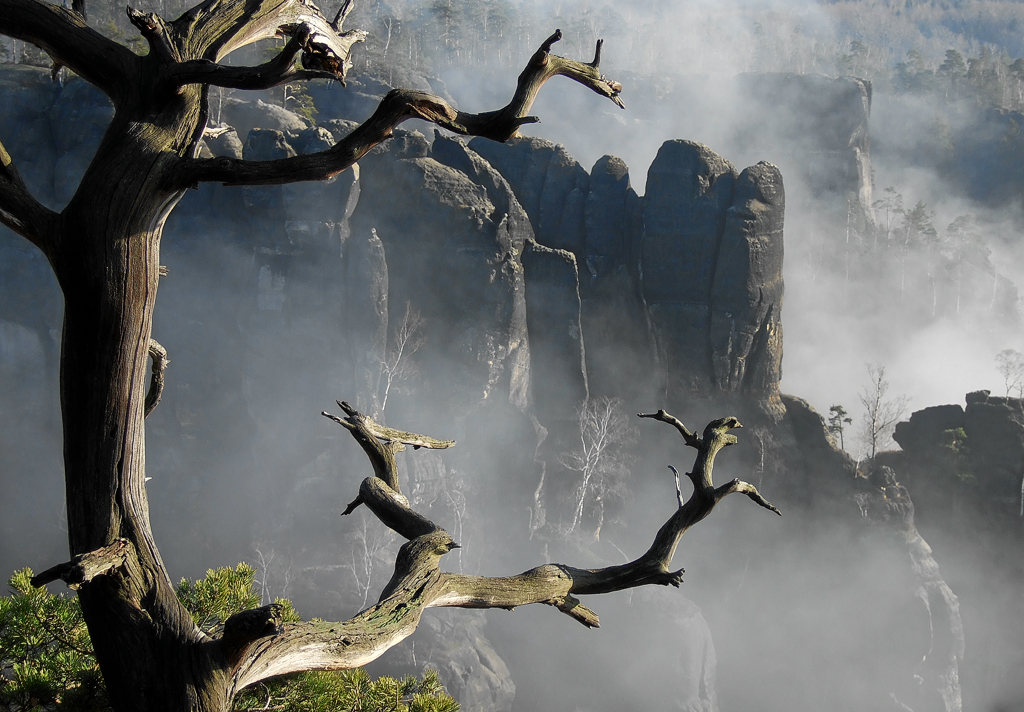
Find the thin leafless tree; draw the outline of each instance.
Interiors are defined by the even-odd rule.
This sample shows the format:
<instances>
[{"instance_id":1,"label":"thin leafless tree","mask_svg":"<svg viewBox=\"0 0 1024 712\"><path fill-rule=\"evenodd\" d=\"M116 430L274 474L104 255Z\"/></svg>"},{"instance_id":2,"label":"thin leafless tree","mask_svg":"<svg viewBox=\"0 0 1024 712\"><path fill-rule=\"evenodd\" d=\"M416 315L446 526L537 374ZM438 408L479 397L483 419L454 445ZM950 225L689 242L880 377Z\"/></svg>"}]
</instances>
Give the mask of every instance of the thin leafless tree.
<instances>
[{"instance_id":1,"label":"thin leafless tree","mask_svg":"<svg viewBox=\"0 0 1024 712\"><path fill-rule=\"evenodd\" d=\"M567 468L580 474L580 479L572 495L573 509L572 521L566 531L567 535L574 533L580 525L588 502L597 507L598 531L603 520L604 498L620 490L622 483L629 473L627 459L622 447L635 440L635 429L631 426L622 410L622 399L605 397L588 399L577 408L579 431L579 448L563 454L559 457L560 463Z\"/></svg>"},{"instance_id":2,"label":"thin leafless tree","mask_svg":"<svg viewBox=\"0 0 1024 712\"><path fill-rule=\"evenodd\" d=\"M861 392L859 398L864 410L860 439L868 458L874 458L879 451L889 446L892 442L892 435L896 424L903 416L909 401L907 396L899 395L889 399L888 394L890 385L885 376L885 367L880 364L867 364L866 367L871 381Z\"/></svg>"},{"instance_id":3,"label":"thin leafless tree","mask_svg":"<svg viewBox=\"0 0 1024 712\"><path fill-rule=\"evenodd\" d=\"M1017 391L1017 397L1024 397L1024 355L1014 349L1005 349L996 355L997 370L1004 380L1005 395L1010 396L1013 391Z\"/></svg>"},{"instance_id":4,"label":"thin leafless tree","mask_svg":"<svg viewBox=\"0 0 1024 712\"><path fill-rule=\"evenodd\" d=\"M418 311L407 301L403 315L393 332L384 355L380 362L376 390L374 394L375 410L378 416L383 418L393 386L414 376L417 369L412 357L421 348L426 340L422 330L425 322Z\"/></svg>"}]
</instances>

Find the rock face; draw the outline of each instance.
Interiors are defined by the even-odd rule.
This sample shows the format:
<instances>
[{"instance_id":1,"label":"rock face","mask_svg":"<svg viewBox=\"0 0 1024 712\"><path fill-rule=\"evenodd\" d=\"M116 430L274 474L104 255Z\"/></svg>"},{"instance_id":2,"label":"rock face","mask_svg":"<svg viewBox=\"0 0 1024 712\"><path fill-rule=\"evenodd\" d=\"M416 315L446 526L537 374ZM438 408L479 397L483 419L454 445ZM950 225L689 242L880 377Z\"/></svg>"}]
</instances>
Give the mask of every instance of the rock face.
<instances>
[{"instance_id":1,"label":"rock face","mask_svg":"<svg viewBox=\"0 0 1024 712\"><path fill-rule=\"evenodd\" d=\"M1005 585L1018 591L1020 583L1019 554L1022 541L1022 464L1024 460L1024 399L991 396L987 390L966 394L966 409L957 404L937 406L915 412L908 421L897 425L896 439L904 450L892 456L892 466L915 500L918 524L941 553L944 567L952 565L959 574L957 587L971 643L963 663L964 709L986 706L1012 708L1023 696L1019 673L1023 657L1018 642L1024 633L1021 622L1019 596L1007 595ZM966 681L985 678L985 686L967 685Z\"/></svg>"},{"instance_id":2,"label":"rock face","mask_svg":"<svg viewBox=\"0 0 1024 712\"><path fill-rule=\"evenodd\" d=\"M557 420L567 421L573 419L575 408L589 398L584 340L581 322L581 304L579 292L579 278L575 257L570 251L547 248L530 239L524 247L522 258L526 279L527 320L531 336L530 345L531 351L533 399L538 411Z\"/></svg>"},{"instance_id":3,"label":"rock face","mask_svg":"<svg viewBox=\"0 0 1024 712\"><path fill-rule=\"evenodd\" d=\"M1022 463L1024 463L1024 401L1015 398L993 397L986 390L967 394L964 422L964 428L970 448L970 455L979 484L993 500L993 504L1010 513L1016 513L1020 506L1021 498Z\"/></svg>"},{"instance_id":4,"label":"rock face","mask_svg":"<svg viewBox=\"0 0 1024 712\"><path fill-rule=\"evenodd\" d=\"M751 73L740 75L735 80L737 94L763 109L746 112L750 123L741 120L735 131L756 146L763 133L761 117L770 115L772 137L791 158L793 166L803 165L806 183L815 198L838 196L845 201L848 197L856 207L857 230L873 222L869 121L872 98L871 82L854 77L832 77L813 75Z\"/></svg>"},{"instance_id":5,"label":"rock face","mask_svg":"<svg viewBox=\"0 0 1024 712\"><path fill-rule=\"evenodd\" d=\"M674 141L664 144L648 173L648 190L644 200L640 286L671 393L707 395L712 392L749 395L764 402L772 412L782 413L777 387L781 376L782 239L784 197L781 176L773 165L762 163L737 175L733 166L703 145L685 141Z\"/></svg>"},{"instance_id":6,"label":"rock face","mask_svg":"<svg viewBox=\"0 0 1024 712\"><path fill-rule=\"evenodd\" d=\"M743 171L739 176L733 201L727 212L725 228L721 239L712 289L710 347L716 384L725 392L742 393L764 399L778 406L778 385L781 378L782 344L781 312L784 288L782 279L784 195L781 175L775 166L763 162Z\"/></svg>"},{"instance_id":7,"label":"rock face","mask_svg":"<svg viewBox=\"0 0 1024 712\"><path fill-rule=\"evenodd\" d=\"M1024 460L1024 401L1016 398L991 396L988 391L979 391L966 395L966 409L958 405L935 406L913 413L908 421L897 424L894 438L905 452L901 462L906 468L911 490L922 489L921 495L931 506L933 497L947 499L946 492L927 492L929 484L941 485L943 478L959 481L969 489L964 493L994 516L1018 516L1021 503L1022 464Z\"/></svg>"},{"instance_id":8,"label":"rock face","mask_svg":"<svg viewBox=\"0 0 1024 712\"><path fill-rule=\"evenodd\" d=\"M589 348L586 374L596 393L617 392L637 379L624 377L621 364L650 364L646 371L657 376L638 392L666 391L676 398L733 393L754 399L775 418L782 412L777 389L781 376L782 236L785 199L780 172L769 164L761 163L738 175L730 163L702 145L684 141L666 142L649 171L646 197L639 199L629 185L628 169L621 160L607 155L596 163L590 176L564 153L564 149L541 139L523 138L503 145L476 139L469 144L501 172L532 219L538 244L573 252L581 276L582 322Z\"/></svg>"},{"instance_id":9,"label":"rock face","mask_svg":"<svg viewBox=\"0 0 1024 712\"><path fill-rule=\"evenodd\" d=\"M872 667L877 676L873 688L855 693L862 703L880 709L911 709L932 712L959 712L964 708L960 680L965 652L965 635L959 600L943 576L927 542L918 531L912 497L890 467L874 463L867 477L858 476L856 463L836 445L821 416L803 400L783 394L787 415L774 433L788 477L780 490L780 500L804 505L804 512L816 511L821 519L808 518L807 526L820 528L816 536L828 540L827 528L850 527L871 541L863 574L841 568L832 574L843 582L833 581L848 591L858 591L859 605L872 612L871 622L858 622L875 629L867 644L853 636L843 643L845 656L879 655ZM871 581L886 580L882 586L865 586L861 574ZM840 554L833 545L828 550L828 559ZM849 603L841 608L840 616L849 614ZM843 676L840 671L832 685L839 685Z\"/></svg>"},{"instance_id":10,"label":"rock face","mask_svg":"<svg viewBox=\"0 0 1024 712\"><path fill-rule=\"evenodd\" d=\"M797 397L784 394L782 398L786 413L779 439L782 447L787 453L786 461L789 472L784 481L778 484L787 500L804 507L818 509L843 508L850 495L850 483L854 481L857 464L846 452L840 449L828 431L824 418L806 401Z\"/></svg>"},{"instance_id":11,"label":"rock face","mask_svg":"<svg viewBox=\"0 0 1024 712\"><path fill-rule=\"evenodd\" d=\"M897 591L910 604L902 617L906 620L920 619L914 637L892 642L898 645L916 648L917 655L907 657L922 661L907 671L894 671L892 697L912 709L933 712L961 712L963 706L959 676L959 669L964 657L965 643L959 600L942 577L929 545L919 534L914 521L914 506L906 489L898 482L891 468L883 466L874 469L869 478L870 486L855 498L864 516L894 537L891 545L905 549L912 563L913 577L907 581L909 590Z\"/></svg>"},{"instance_id":12,"label":"rock face","mask_svg":"<svg viewBox=\"0 0 1024 712\"><path fill-rule=\"evenodd\" d=\"M519 200L532 222L537 241L549 247L568 250L580 257L584 252L584 209L589 190L589 174L563 148L543 139L523 137L502 144L479 138L473 139L469 145L500 172L513 187Z\"/></svg>"},{"instance_id":13,"label":"rock face","mask_svg":"<svg viewBox=\"0 0 1024 712\"><path fill-rule=\"evenodd\" d=\"M422 135L404 135L362 164L362 196L352 218L353 230L376 230L384 246L390 272L405 276L390 283L389 300L393 314L407 302L422 315L427 339L418 358L425 392L448 412L463 412L486 402L503 399L521 409L528 405L530 360L523 271L520 256L526 241L534 236L528 219L500 176L490 174L482 186L464 172L426 155L429 147ZM442 277L457 274L457 281Z\"/></svg>"}]
</instances>

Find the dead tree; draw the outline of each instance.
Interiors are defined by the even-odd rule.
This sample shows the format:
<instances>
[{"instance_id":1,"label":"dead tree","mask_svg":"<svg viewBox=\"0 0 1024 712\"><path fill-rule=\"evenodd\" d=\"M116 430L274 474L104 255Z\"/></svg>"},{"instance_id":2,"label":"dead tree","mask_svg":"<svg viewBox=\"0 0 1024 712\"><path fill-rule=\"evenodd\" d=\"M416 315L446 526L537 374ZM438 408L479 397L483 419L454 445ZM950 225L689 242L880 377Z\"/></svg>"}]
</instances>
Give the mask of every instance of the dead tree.
<instances>
[{"instance_id":1,"label":"dead tree","mask_svg":"<svg viewBox=\"0 0 1024 712\"><path fill-rule=\"evenodd\" d=\"M715 488L711 474L717 452L738 441L729 431L742 426L734 416L710 422L700 437L664 410L640 416L665 422L679 430L686 444L699 452L692 472L688 473L694 491L658 531L652 545L642 556L628 563L599 569L581 569L562 564L546 564L510 577L480 577L442 572L439 567L441 557L459 546L446 531L412 509L400 489L395 455L406 447L444 449L456 444L382 426L344 402L338 402L346 417L321 413L348 430L370 459L375 475L362 481L357 498L346 507L345 516L365 504L385 525L407 540L398 553L394 574L382 592L377 605L342 623L298 623L255 636L236 675L238 689L270 676L310 669L338 669L366 664L412 633L426 607L500 608L509 610L532 603L551 605L588 627L599 627L599 618L576 596L606 593L647 585L680 585L684 571L669 569L681 536L691 527L705 518L724 497L735 492L745 494L759 505L781 515L778 509L765 500L753 485L736 479Z\"/></svg>"},{"instance_id":2,"label":"dead tree","mask_svg":"<svg viewBox=\"0 0 1024 712\"><path fill-rule=\"evenodd\" d=\"M343 420L371 456L377 476L363 483L360 497L384 523L410 540L399 555L396 571L379 604L346 622L280 625L273 605L229 618L220 637L205 635L178 601L152 534L145 483L145 413L159 402L167 354L151 340L152 317L161 274L160 243L164 222L186 189L208 180L243 186L325 179L350 167L409 117L424 119L457 133L505 141L537 118L527 115L542 84L555 75L567 76L621 105L619 84L599 74L600 41L593 62L581 63L549 53L561 33L551 35L529 61L508 106L476 115L455 109L439 98L421 91L393 90L367 121L327 151L271 161L195 157L207 124L209 87L257 90L320 77L344 82L351 49L366 33L342 28L351 0L329 21L310 0L206 0L173 21L128 9L129 18L150 45L143 57L99 33L85 22L85 0L75 0L70 9L40 0L0 0L0 34L41 47L53 60L102 90L114 104L114 117L74 196L60 213L47 208L30 194L7 150L0 146L0 221L41 249L53 268L66 301L60 366L68 530L71 560L35 577L37 586L60 578L75 586L114 709L229 711L235 692L259 680L299 670L349 668L370 661L413 631L425 606L511 607L532 602L548 602L590 626L598 619L574 597L651 583L678 584L681 573L667 571L679 536L730 491L753 492L740 482L715 490L709 483L713 455L730 440L728 420L710 426L702 440L687 436L700 453L693 477L698 491L663 528L649 553L629 565L594 571L551 564L505 580L442 575L436 562L454 544L448 535L409 509L399 492L393 458L395 443L434 447L435 442L381 428L351 412ZM234 49L277 34L290 38L277 56L260 66L228 66L219 62ZM155 372L147 394L146 375L151 354Z\"/></svg>"}]
</instances>

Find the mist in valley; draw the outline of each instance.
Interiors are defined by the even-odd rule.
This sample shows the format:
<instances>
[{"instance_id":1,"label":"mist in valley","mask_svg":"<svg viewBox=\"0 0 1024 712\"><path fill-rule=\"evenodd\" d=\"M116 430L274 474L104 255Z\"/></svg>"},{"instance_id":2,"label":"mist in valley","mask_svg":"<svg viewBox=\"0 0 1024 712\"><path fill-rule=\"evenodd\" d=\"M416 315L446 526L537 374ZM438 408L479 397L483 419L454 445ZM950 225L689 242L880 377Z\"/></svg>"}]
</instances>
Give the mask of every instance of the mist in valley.
<instances>
[{"instance_id":1,"label":"mist in valley","mask_svg":"<svg viewBox=\"0 0 1024 712\"><path fill-rule=\"evenodd\" d=\"M637 199L648 193L650 167L667 140L684 139L707 145L737 171L766 160L779 168L786 188L782 392L805 400L825 417L840 403L853 421L844 427L845 456L831 444L811 412L777 395L683 390L649 342L646 325L609 293L631 293L630 271L609 274L577 257L583 339L551 339L538 326L531 304L557 305L570 292L553 260L518 269L496 263L493 243L516 245L527 231L544 244L539 215L519 207L483 172L464 180L449 172L420 175L401 162L428 156L470 173L434 127L410 121L405 132L329 185L191 190L167 222L154 335L169 350L168 391L148 422L147 485L157 543L174 576L199 578L208 568L249 561L266 598L291 597L302 616L342 620L371 605L390 576L400 540L366 512L338 517L372 471L347 433L317 414L346 399L390 426L459 441L443 454L409 451L400 456L403 493L464 547L447 556L445 569L490 576L516 573L548 561L595 568L638 557L677 505L670 465L691 468L692 451L666 425L637 418L665 407L693 428L736 413L745 424L738 445L719 454L716 484L737 477L755 484L783 518L733 496L683 538L674 565L687 569L681 589L652 587L591 598L602 629L588 631L555 610L535 605L514 612L449 610L428 613L418 632L371 666L375 674L440 667L450 691L470 710L1023 710L1021 524L1008 484L990 497L983 450L961 456L975 464L951 474L905 453L865 462L862 397L872 395L868 365L884 365L889 399L908 399L901 421L926 406L961 403L976 390L1002 397L1009 387L997 370L996 353L1023 349L1017 289L1023 284L1021 177L1004 168L1020 151L1011 128L1022 124L1020 86L1012 60L1024 55L1019 33L1005 30L1024 19L1024 4L938 3L375 3L357 9L350 24L372 32L350 86L310 91L324 127L330 119L365 120L380 81L444 92L466 111L502 106L524 61L556 26L565 34L555 53L587 60L604 37L602 72L622 82L625 111L559 77L544 87L523 133L562 145L595 187L596 165L607 154L623 159ZM35 248L5 230L0 264L0 570L32 566L36 571L66 558L57 388L61 295ZM624 421L588 499L579 505L579 409L584 396ZM85 168L79 153L96 146L72 136L49 180L38 181L46 204L58 205L71 195L60 174ZM892 466L916 505L916 529L907 529L907 506L874 465ZM229 100L220 118L240 128L255 114ZM963 77L940 69L955 49L965 60ZM452 183L431 193L419 189L438 174ZM15 155L12 126L0 123L0 137ZM582 343L583 349L556 358L547 350ZM350 130L336 123L309 146Z\"/></svg>"}]
</instances>

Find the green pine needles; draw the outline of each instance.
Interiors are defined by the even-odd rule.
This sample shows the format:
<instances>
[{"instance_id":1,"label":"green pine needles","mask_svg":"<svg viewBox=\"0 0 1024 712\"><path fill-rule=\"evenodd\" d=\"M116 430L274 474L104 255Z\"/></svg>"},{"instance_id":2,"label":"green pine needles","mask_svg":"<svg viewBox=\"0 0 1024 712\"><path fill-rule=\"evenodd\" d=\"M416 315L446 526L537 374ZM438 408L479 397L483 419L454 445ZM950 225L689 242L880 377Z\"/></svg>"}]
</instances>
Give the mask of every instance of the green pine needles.
<instances>
[{"instance_id":1,"label":"green pine needles","mask_svg":"<svg viewBox=\"0 0 1024 712\"><path fill-rule=\"evenodd\" d=\"M103 710L107 708L105 690L93 652L92 646L76 597L50 594L45 588L34 588L30 582L32 571L26 568L16 572L8 582L12 595L0 599L0 707L13 712L59 708L71 710Z\"/></svg>"},{"instance_id":2,"label":"green pine needles","mask_svg":"<svg viewBox=\"0 0 1024 712\"><path fill-rule=\"evenodd\" d=\"M0 598L0 710L7 712L41 712L45 710L96 712L109 710L105 688L93 652L92 645L75 595L53 595L46 589L31 586L31 569L17 570L8 583L12 595ZM386 676L373 681L363 669L339 672L309 672L260 684L243 691L235 701L235 711L276 709L289 712L458 712L459 704L445 692L434 670L428 670L422 680L409 676L400 681ZM255 568L243 563L236 566L207 571L206 578L193 582L183 578L177 589L178 597L204 631L217 636L225 620L236 612L260 606L260 595L254 590ZM301 620L287 599L278 599L284 623Z\"/></svg>"}]
</instances>

